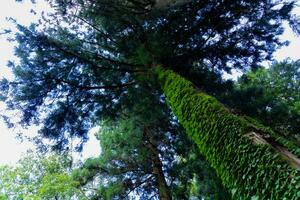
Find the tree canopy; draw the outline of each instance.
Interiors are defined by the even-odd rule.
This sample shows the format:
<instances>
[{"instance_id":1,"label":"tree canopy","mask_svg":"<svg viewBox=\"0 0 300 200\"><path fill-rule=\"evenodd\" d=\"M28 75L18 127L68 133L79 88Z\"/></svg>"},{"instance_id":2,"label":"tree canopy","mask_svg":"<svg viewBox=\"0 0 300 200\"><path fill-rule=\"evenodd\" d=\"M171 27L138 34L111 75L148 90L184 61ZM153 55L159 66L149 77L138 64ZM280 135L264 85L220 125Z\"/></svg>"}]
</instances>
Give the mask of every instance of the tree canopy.
<instances>
[{"instance_id":1,"label":"tree canopy","mask_svg":"<svg viewBox=\"0 0 300 200\"><path fill-rule=\"evenodd\" d=\"M91 1L72 0L74 1L52 0L48 2L58 11L51 16L45 17L39 26L33 25L28 28L18 25L19 31L15 39L19 45L16 49L16 55L21 59L20 63L9 62L15 76L15 81L9 83L5 78L1 83L2 95L10 109L20 110L22 114L21 124L26 125L36 123L42 123L41 135L56 141L56 148L63 148L72 137L80 137L84 143L87 139L86 132L104 115L117 116L119 109L140 84L140 80L145 78L150 69L157 64L174 70L186 77L192 77L195 72L204 69L214 72L227 71L234 68L244 68L254 67L261 61L272 58L272 53L283 44L278 38L283 32L282 24L285 20L292 22L291 10L295 6L295 1L273 1L269 0L251 1L192 1L166 9L158 9L142 10L150 1L109 1L105 0ZM204 85L198 85L200 89Z\"/></svg>"}]
</instances>

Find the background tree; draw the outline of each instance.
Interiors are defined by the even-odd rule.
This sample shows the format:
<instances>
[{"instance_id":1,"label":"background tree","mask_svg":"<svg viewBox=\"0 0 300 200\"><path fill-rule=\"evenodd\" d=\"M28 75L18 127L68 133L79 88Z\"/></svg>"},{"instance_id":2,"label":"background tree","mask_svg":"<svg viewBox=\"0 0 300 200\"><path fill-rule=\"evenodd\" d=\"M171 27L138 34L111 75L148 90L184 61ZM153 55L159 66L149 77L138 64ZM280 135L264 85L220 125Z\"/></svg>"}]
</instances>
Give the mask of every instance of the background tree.
<instances>
[{"instance_id":1,"label":"background tree","mask_svg":"<svg viewBox=\"0 0 300 200\"><path fill-rule=\"evenodd\" d=\"M300 60L296 61L286 60L286 61L273 63L269 68L262 68L247 73L241 77L236 85L234 90L231 95L228 96L226 101L230 106L236 108L245 114L259 120L285 136L295 138L299 146L300 120L300 102L300 70Z\"/></svg>"},{"instance_id":2,"label":"background tree","mask_svg":"<svg viewBox=\"0 0 300 200\"><path fill-rule=\"evenodd\" d=\"M70 199L75 197L82 200L87 199L84 193L77 188L78 182L74 181L69 175L70 171L71 161L69 157L67 156L50 155L50 156L39 155L31 152L19 161L16 166L0 166L0 199L38 199Z\"/></svg>"}]
</instances>

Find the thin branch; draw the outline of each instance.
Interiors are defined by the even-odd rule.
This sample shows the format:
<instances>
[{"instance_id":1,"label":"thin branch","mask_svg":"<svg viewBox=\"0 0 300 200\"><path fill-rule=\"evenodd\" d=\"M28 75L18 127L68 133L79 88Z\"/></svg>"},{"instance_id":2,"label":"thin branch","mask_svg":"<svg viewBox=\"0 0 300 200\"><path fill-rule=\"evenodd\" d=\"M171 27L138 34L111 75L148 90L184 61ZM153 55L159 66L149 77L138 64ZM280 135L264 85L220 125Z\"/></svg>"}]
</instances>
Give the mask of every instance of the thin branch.
<instances>
[{"instance_id":1,"label":"thin branch","mask_svg":"<svg viewBox=\"0 0 300 200\"><path fill-rule=\"evenodd\" d=\"M134 73L137 72L144 72L147 70L140 70L128 69L122 68L124 69L119 68L119 69L100 66L92 61L92 60L86 57L83 57L76 53L77 52L69 51L61 47L57 42L53 41L52 40L52 44L56 46L56 48L57 48L65 53L66 53L79 59L89 64L94 67L100 68L102 69L120 71L127 72L131 73L130 72ZM94 53L87 50L82 49L82 51L85 51L91 54L96 58L94 59L106 60L110 62L115 64L128 66L135 67L142 67L145 65L138 64L128 63L121 61L120 61L105 57L105 56Z\"/></svg>"},{"instance_id":2,"label":"thin branch","mask_svg":"<svg viewBox=\"0 0 300 200\"><path fill-rule=\"evenodd\" d=\"M129 196L129 194L135 190L137 188L141 186L146 183L149 179L153 177L152 175L149 175L147 178L142 181L136 181L136 184L135 182L133 188L130 189L128 193L127 191L127 195L126 193L124 197L123 196L124 199Z\"/></svg>"},{"instance_id":3,"label":"thin branch","mask_svg":"<svg viewBox=\"0 0 300 200\"><path fill-rule=\"evenodd\" d=\"M123 61L115 60L111 58L107 57L97 53L89 51L89 50L82 49L82 50L87 52L93 55L94 57L95 55L97 59L98 56L101 60L106 60L112 63L117 64L128 66L140 67L144 67L146 65L140 64L128 63Z\"/></svg>"},{"instance_id":4,"label":"thin branch","mask_svg":"<svg viewBox=\"0 0 300 200\"><path fill-rule=\"evenodd\" d=\"M60 83L65 83L73 87L78 88L84 90L92 90L107 89L111 90L114 89L130 86L130 85L134 85L136 83L135 81L131 81L123 84L110 85L104 86L89 86L79 85L66 80L55 78L54 79L54 80Z\"/></svg>"},{"instance_id":5,"label":"thin branch","mask_svg":"<svg viewBox=\"0 0 300 200\"><path fill-rule=\"evenodd\" d=\"M110 34L105 33L105 32L98 28L94 25L83 18L77 15L72 15L76 18L77 18L85 23L101 34L101 35L105 37L114 43L118 46L120 47L121 45L119 44L113 39L108 35Z\"/></svg>"}]
</instances>

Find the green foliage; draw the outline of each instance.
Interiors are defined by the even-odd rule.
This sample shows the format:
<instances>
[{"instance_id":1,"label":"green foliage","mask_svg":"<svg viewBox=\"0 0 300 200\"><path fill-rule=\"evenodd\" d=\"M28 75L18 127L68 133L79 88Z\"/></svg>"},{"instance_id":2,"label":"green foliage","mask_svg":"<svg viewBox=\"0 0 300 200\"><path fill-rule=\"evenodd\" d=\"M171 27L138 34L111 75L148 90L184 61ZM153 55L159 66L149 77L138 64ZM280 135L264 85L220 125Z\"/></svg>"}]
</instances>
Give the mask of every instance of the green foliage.
<instances>
[{"instance_id":1,"label":"green foliage","mask_svg":"<svg viewBox=\"0 0 300 200\"><path fill-rule=\"evenodd\" d=\"M98 158L88 159L81 168L73 172L73 177L83 185L91 184L95 180L101 180L97 185L92 185L95 190L94 197L100 196L105 199L130 199L130 194L136 194L139 198L148 199L154 196L158 196L158 190L165 190L157 185L157 178L154 172L153 148L156 149L154 153L159 156L164 178L169 181L166 191L175 199L205 198L222 200L229 199L227 194L213 170L209 168L207 162L200 156L197 148L191 141L187 139L182 127L178 126L177 122L165 104L155 104L159 101L156 95L147 94L146 96L144 92L135 98L135 106L129 110L124 110L123 117L117 120L108 120L100 124L101 130L98 135L101 148L101 153Z\"/></svg>"},{"instance_id":2,"label":"green foliage","mask_svg":"<svg viewBox=\"0 0 300 200\"><path fill-rule=\"evenodd\" d=\"M60 200L75 198L83 200L87 199L83 193L78 188L77 190L78 183L72 179L69 174L70 168L70 159L66 156L53 155L43 156L32 153L29 153L18 162L16 166L0 166L0 199L9 199L16 200L21 199L28 200L53 199Z\"/></svg>"},{"instance_id":3,"label":"green foliage","mask_svg":"<svg viewBox=\"0 0 300 200\"><path fill-rule=\"evenodd\" d=\"M130 195L134 194L146 198L156 193L157 189L155 183L155 178L152 171L151 153L145 144L147 141L143 136L141 127L137 126L137 122L132 118L115 122L106 122L101 123L101 130L98 135L101 148L101 153L98 158L91 158L85 161L85 162L81 168L73 171L73 178L79 181L82 186L88 185L94 189L92 197L96 199L99 198L108 200L113 199L130 199ZM92 183L96 180L101 180L94 184Z\"/></svg>"},{"instance_id":4,"label":"green foliage","mask_svg":"<svg viewBox=\"0 0 300 200\"><path fill-rule=\"evenodd\" d=\"M271 127L278 132L283 134L283 136L298 138L298 143L300 143L300 70L300 60L296 61L286 60L286 61L273 63L268 69L264 68L261 68L255 71L251 71L242 76L236 85L233 92L226 98L225 103L231 107L237 108L239 110L243 113L256 119Z\"/></svg>"},{"instance_id":5,"label":"green foliage","mask_svg":"<svg viewBox=\"0 0 300 200\"><path fill-rule=\"evenodd\" d=\"M44 176L42 180L40 188L38 190L38 196L39 196L46 199L50 199L54 197L56 197L62 199L67 199L75 196L79 197L81 196L81 199L84 199L79 190L76 189L77 185L78 187L78 182L74 181L68 174L64 173L49 173Z\"/></svg>"},{"instance_id":6,"label":"green foliage","mask_svg":"<svg viewBox=\"0 0 300 200\"><path fill-rule=\"evenodd\" d=\"M256 131L257 127L246 120L232 114L214 98L198 91L194 87L192 83L175 74L174 72L157 67L158 77L167 98L167 100L173 111L189 135L196 143L202 153L221 178L225 186L231 190L234 199L247 199L251 198L266 199L299 199L299 194L300 176L299 169L294 169L273 149L268 145L254 145L252 141L244 135L252 131ZM273 135L264 128L262 131L268 134ZM298 148L291 145L291 148Z\"/></svg>"}]
</instances>

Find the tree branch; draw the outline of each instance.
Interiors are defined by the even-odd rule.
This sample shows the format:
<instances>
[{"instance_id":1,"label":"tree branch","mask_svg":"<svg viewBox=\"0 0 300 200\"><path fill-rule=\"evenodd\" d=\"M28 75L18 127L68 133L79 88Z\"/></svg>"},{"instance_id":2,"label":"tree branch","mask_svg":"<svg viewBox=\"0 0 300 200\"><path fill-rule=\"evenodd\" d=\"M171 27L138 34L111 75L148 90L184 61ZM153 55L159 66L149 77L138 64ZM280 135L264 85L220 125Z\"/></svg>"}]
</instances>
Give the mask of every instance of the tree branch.
<instances>
[{"instance_id":1,"label":"tree branch","mask_svg":"<svg viewBox=\"0 0 300 200\"><path fill-rule=\"evenodd\" d=\"M61 79L55 78L53 79L59 83L64 83L76 88L78 88L84 90L91 90L108 89L110 90L115 89L125 87L132 85L133 85L137 82L133 81L132 81L122 84L111 85L103 86L89 86L79 85L69 81Z\"/></svg>"},{"instance_id":2,"label":"tree branch","mask_svg":"<svg viewBox=\"0 0 300 200\"><path fill-rule=\"evenodd\" d=\"M122 68L124 69L118 68L120 69L106 67L100 66L94 62L90 59L85 57L80 56L79 54L73 51L69 51L65 49L55 41L49 41L57 48L65 53L75 57L91 65L91 66L107 70L111 70L127 72L131 73L140 72L144 72L147 70L128 69ZM102 55L82 49L82 51L85 51L89 53L89 54L93 54L94 58L96 59L105 60L114 64L123 65L133 67L143 67L145 66L141 64L137 64L129 63L108 58Z\"/></svg>"},{"instance_id":3,"label":"tree branch","mask_svg":"<svg viewBox=\"0 0 300 200\"><path fill-rule=\"evenodd\" d=\"M121 45L119 44L113 39L109 36L110 35L106 33L98 28L94 25L83 18L77 15L73 15L74 17L80 20L85 23L89 26L91 27L98 32L103 36L108 39L115 44L120 47Z\"/></svg>"}]
</instances>

